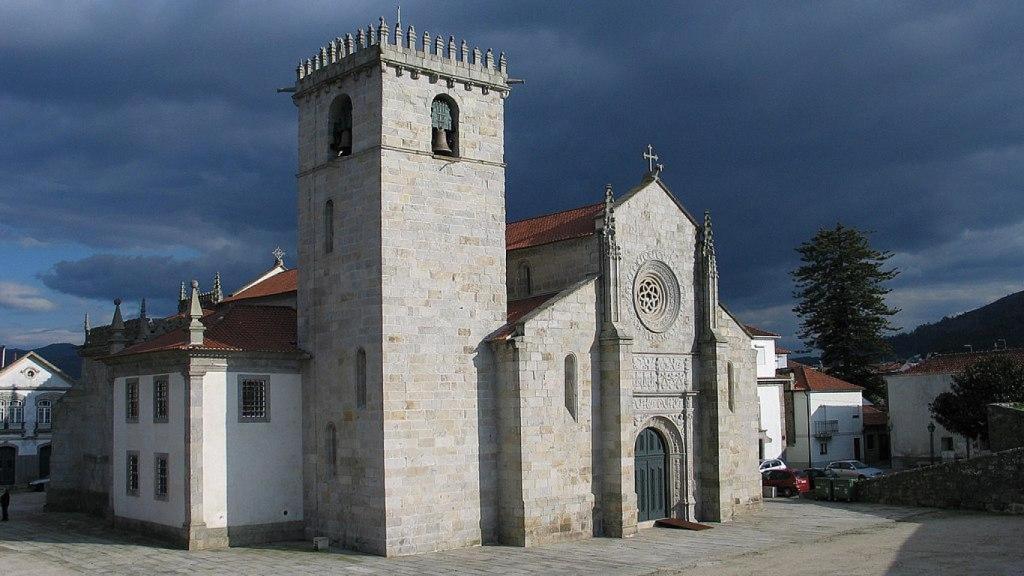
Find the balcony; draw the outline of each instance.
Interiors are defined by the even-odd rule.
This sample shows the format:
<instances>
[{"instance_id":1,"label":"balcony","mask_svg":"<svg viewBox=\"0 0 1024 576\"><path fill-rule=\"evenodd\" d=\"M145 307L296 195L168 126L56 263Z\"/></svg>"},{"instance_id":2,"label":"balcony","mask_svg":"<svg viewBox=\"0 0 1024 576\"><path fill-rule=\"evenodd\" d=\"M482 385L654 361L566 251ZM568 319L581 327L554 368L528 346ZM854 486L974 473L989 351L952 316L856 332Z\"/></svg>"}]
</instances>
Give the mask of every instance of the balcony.
<instances>
[{"instance_id":1,"label":"balcony","mask_svg":"<svg viewBox=\"0 0 1024 576\"><path fill-rule=\"evenodd\" d=\"M35 422L34 433L37 435L41 433L50 433L52 430L52 423L48 422Z\"/></svg>"},{"instance_id":2,"label":"balcony","mask_svg":"<svg viewBox=\"0 0 1024 576\"><path fill-rule=\"evenodd\" d=\"M813 436L816 438L830 438L833 436L838 435L839 431L839 424L838 420L828 420L824 421L813 421Z\"/></svg>"}]
</instances>

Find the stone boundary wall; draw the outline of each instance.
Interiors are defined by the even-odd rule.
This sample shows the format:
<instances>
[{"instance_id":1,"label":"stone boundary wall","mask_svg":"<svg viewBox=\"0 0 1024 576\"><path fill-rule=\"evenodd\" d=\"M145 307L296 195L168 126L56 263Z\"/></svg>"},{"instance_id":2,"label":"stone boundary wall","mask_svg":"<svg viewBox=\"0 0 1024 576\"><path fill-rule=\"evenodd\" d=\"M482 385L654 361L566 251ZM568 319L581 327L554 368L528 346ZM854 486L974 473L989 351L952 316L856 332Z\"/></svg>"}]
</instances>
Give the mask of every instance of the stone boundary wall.
<instances>
[{"instance_id":1,"label":"stone boundary wall","mask_svg":"<svg viewBox=\"0 0 1024 576\"><path fill-rule=\"evenodd\" d=\"M876 478L861 481L858 486L858 500L873 503L927 507L972 509L1024 515L1024 448L1017 448L965 460L952 461L915 469L902 471Z\"/></svg>"},{"instance_id":2,"label":"stone boundary wall","mask_svg":"<svg viewBox=\"0 0 1024 576\"><path fill-rule=\"evenodd\" d=\"M991 404L987 406L990 447L993 452L1024 447L1024 410L1009 404Z\"/></svg>"}]
</instances>

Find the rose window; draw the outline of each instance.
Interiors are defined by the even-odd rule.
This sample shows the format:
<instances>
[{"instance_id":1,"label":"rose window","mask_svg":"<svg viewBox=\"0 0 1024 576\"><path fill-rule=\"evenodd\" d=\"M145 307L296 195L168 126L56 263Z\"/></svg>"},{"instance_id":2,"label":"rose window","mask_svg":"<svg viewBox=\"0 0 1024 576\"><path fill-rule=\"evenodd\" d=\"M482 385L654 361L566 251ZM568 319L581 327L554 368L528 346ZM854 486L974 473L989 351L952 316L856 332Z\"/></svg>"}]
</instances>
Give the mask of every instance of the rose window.
<instances>
[{"instance_id":1,"label":"rose window","mask_svg":"<svg viewBox=\"0 0 1024 576\"><path fill-rule=\"evenodd\" d=\"M662 261L652 260L643 264L638 271L634 281L633 300L637 316L642 324L652 332L658 333L666 331L674 322L678 315L680 307L680 288L675 276L670 267Z\"/></svg>"},{"instance_id":2,"label":"rose window","mask_svg":"<svg viewBox=\"0 0 1024 576\"><path fill-rule=\"evenodd\" d=\"M641 313L653 316L657 316L662 311L664 302L663 297L663 290L659 282L654 277L649 277L641 280L638 286L637 295L637 303Z\"/></svg>"}]
</instances>

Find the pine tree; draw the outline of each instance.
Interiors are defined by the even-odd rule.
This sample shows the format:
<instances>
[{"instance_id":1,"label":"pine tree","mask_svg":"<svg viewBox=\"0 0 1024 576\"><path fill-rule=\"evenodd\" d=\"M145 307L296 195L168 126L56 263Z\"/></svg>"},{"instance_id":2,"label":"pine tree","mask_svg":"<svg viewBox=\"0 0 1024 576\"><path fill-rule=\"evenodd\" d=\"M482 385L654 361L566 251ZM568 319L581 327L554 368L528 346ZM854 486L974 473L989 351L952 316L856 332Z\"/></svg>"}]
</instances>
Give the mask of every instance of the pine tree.
<instances>
[{"instance_id":1,"label":"pine tree","mask_svg":"<svg viewBox=\"0 0 1024 576\"><path fill-rule=\"evenodd\" d=\"M870 367L890 351L883 334L897 329L890 324L890 318L900 311L886 305L885 296L891 291L884 284L898 275L897 269L883 269L893 253L877 251L871 247L865 234L855 229L838 224L833 229L821 229L811 240L801 244L797 250L801 255L802 265L792 273L796 287L794 295L799 302L793 311L801 318L800 337L805 344L821 351L821 363L829 374L866 388L866 395L874 402L884 401L884 381Z\"/></svg>"}]
</instances>

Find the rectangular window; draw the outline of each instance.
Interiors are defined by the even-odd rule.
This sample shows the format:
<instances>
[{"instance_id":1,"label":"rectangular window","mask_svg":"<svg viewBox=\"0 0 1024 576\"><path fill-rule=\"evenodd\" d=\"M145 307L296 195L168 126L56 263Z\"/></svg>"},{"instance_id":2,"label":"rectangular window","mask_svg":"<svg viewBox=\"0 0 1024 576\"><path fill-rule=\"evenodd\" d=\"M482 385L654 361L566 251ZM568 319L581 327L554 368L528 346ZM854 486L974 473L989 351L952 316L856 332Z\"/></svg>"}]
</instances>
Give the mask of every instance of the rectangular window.
<instances>
[{"instance_id":1,"label":"rectangular window","mask_svg":"<svg viewBox=\"0 0 1024 576\"><path fill-rule=\"evenodd\" d=\"M155 453L154 470L154 498L160 500L167 500L168 496L169 480L168 482L169 473L168 454L164 453Z\"/></svg>"},{"instance_id":2,"label":"rectangular window","mask_svg":"<svg viewBox=\"0 0 1024 576\"><path fill-rule=\"evenodd\" d=\"M954 445L952 437L941 437L941 450L946 451L950 451L954 450Z\"/></svg>"},{"instance_id":3,"label":"rectangular window","mask_svg":"<svg viewBox=\"0 0 1024 576\"><path fill-rule=\"evenodd\" d=\"M137 378L125 379L125 413L127 422L138 422L139 410L139 382Z\"/></svg>"},{"instance_id":4,"label":"rectangular window","mask_svg":"<svg viewBox=\"0 0 1024 576\"><path fill-rule=\"evenodd\" d=\"M828 446L827 442L820 442L819 445L819 454L822 455L827 455L828 451Z\"/></svg>"},{"instance_id":5,"label":"rectangular window","mask_svg":"<svg viewBox=\"0 0 1024 576\"><path fill-rule=\"evenodd\" d=\"M169 377L165 375L161 376L155 376L153 380L153 420L155 423L160 422L168 422L168 415Z\"/></svg>"},{"instance_id":6,"label":"rectangular window","mask_svg":"<svg viewBox=\"0 0 1024 576\"><path fill-rule=\"evenodd\" d=\"M268 382L270 376L260 376L244 375L239 377L239 387L238 391L239 403L239 422L268 422L270 417L269 392Z\"/></svg>"},{"instance_id":7,"label":"rectangular window","mask_svg":"<svg viewBox=\"0 0 1024 576\"><path fill-rule=\"evenodd\" d=\"M37 423L41 425L48 425L51 423L52 415L52 403L48 400L41 400L37 402Z\"/></svg>"},{"instance_id":8,"label":"rectangular window","mask_svg":"<svg viewBox=\"0 0 1024 576\"><path fill-rule=\"evenodd\" d=\"M125 469L126 475L125 479L126 489L126 494L133 496L138 496L139 490L139 453L136 451L128 451L126 454L126 462Z\"/></svg>"}]
</instances>

